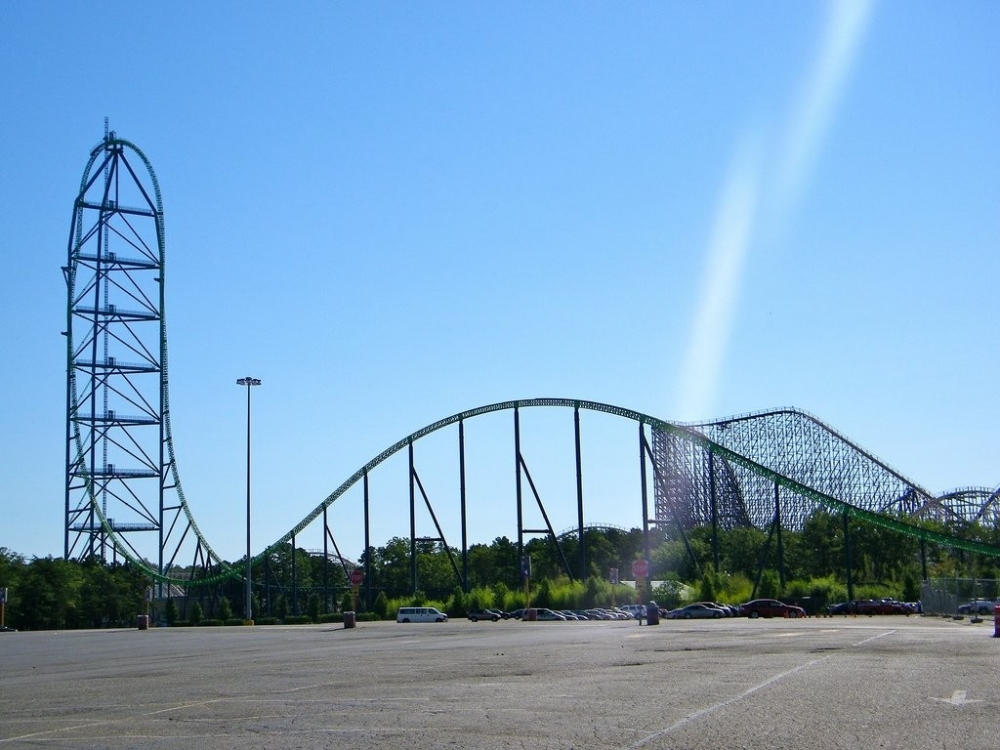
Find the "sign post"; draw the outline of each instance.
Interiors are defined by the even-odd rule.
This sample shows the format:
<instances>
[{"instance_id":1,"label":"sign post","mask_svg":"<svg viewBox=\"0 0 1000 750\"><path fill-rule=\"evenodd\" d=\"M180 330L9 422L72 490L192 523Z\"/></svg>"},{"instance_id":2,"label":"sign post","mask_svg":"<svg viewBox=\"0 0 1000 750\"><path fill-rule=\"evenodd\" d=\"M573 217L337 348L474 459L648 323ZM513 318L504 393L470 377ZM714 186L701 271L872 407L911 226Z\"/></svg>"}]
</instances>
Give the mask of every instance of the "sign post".
<instances>
[{"instance_id":1,"label":"sign post","mask_svg":"<svg viewBox=\"0 0 1000 750\"><path fill-rule=\"evenodd\" d=\"M364 572L359 568L354 568L350 574L350 581L352 585L352 592L354 609L357 611L357 601L359 588L364 579Z\"/></svg>"},{"instance_id":2,"label":"sign post","mask_svg":"<svg viewBox=\"0 0 1000 750\"><path fill-rule=\"evenodd\" d=\"M5 607L7 599L7 587L2 587L4 588L0 588L0 628L5 627Z\"/></svg>"},{"instance_id":3,"label":"sign post","mask_svg":"<svg viewBox=\"0 0 1000 750\"><path fill-rule=\"evenodd\" d=\"M649 573L649 569L648 562L643 559L632 561L632 572L633 576L636 580L636 585L637 593L641 601L645 593L645 585L646 579Z\"/></svg>"},{"instance_id":4,"label":"sign post","mask_svg":"<svg viewBox=\"0 0 1000 750\"><path fill-rule=\"evenodd\" d=\"M524 583L525 601L525 620L527 617L527 611L530 607L530 589L531 567L531 560L530 555L525 554L522 558L521 563L521 572Z\"/></svg>"}]
</instances>

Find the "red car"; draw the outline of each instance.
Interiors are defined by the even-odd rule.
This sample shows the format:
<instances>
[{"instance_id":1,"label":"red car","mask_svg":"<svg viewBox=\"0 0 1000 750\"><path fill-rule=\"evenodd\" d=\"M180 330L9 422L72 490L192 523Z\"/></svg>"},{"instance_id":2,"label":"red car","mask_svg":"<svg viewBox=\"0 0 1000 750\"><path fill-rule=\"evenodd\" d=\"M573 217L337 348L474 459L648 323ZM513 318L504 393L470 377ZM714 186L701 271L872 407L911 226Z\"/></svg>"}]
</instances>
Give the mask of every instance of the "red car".
<instances>
[{"instance_id":1,"label":"red car","mask_svg":"<svg viewBox=\"0 0 1000 750\"><path fill-rule=\"evenodd\" d=\"M740 614L750 618L769 617L780 617L797 618L807 616L804 609L794 605L789 605L774 599L757 599L740 605Z\"/></svg>"}]
</instances>

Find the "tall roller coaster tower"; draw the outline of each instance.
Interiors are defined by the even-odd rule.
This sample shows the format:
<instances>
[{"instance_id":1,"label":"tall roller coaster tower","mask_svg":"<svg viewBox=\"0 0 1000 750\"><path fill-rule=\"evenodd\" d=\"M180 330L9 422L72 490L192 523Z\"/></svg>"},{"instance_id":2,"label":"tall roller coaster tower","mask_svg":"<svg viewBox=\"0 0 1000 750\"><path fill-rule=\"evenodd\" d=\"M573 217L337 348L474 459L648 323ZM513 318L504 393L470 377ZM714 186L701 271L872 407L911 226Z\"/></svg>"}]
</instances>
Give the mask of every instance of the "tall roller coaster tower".
<instances>
[{"instance_id":1,"label":"tall roller coaster tower","mask_svg":"<svg viewBox=\"0 0 1000 750\"><path fill-rule=\"evenodd\" d=\"M189 526L180 522L183 503L178 498L174 462L169 442L164 294L164 236L162 203L156 176L146 156L133 144L119 138L105 126L104 140L92 150L74 203L67 264L63 269L67 288L67 330L66 458L64 556L69 559L134 557L163 573L169 534L185 534Z\"/></svg>"}]
</instances>

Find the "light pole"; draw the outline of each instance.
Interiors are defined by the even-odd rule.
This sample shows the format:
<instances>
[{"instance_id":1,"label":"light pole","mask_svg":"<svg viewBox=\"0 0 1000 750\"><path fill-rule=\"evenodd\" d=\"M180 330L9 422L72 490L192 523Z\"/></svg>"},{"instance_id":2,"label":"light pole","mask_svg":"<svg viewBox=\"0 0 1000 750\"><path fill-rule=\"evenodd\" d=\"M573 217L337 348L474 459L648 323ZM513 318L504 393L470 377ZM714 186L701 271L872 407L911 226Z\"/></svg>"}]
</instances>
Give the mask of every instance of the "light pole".
<instances>
[{"instance_id":1,"label":"light pole","mask_svg":"<svg viewBox=\"0 0 1000 750\"><path fill-rule=\"evenodd\" d=\"M252 622L251 593L251 460L251 387L261 385L261 379L246 377L236 381L239 386L245 386L247 390L247 478L246 486L247 530L246 568L245 573L245 620L248 624Z\"/></svg>"}]
</instances>

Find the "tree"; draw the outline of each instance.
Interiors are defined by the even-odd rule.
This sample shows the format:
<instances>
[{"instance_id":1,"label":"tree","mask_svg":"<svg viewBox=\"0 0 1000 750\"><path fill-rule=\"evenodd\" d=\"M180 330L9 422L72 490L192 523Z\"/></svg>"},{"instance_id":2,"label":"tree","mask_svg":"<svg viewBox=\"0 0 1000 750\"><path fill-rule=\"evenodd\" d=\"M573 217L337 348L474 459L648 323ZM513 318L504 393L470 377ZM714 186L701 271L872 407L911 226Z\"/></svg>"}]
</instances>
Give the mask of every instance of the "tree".
<instances>
[{"instance_id":1,"label":"tree","mask_svg":"<svg viewBox=\"0 0 1000 750\"><path fill-rule=\"evenodd\" d=\"M80 591L83 581L83 576L79 565L68 561L48 557L34 559L24 572L20 587L20 624L27 629L57 629L77 626L80 602Z\"/></svg>"},{"instance_id":2,"label":"tree","mask_svg":"<svg viewBox=\"0 0 1000 750\"><path fill-rule=\"evenodd\" d=\"M387 619L389 608L389 601L384 591L380 591L373 604L373 612L381 619Z\"/></svg>"},{"instance_id":3,"label":"tree","mask_svg":"<svg viewBox=\"0 0 1000 750\"><path fill-rule=\"evenodd\" d=\"M223 596L219 602L219 618L225 621L227 621L233 618L233 612L231 602L227 597Z\"/></svg>"},{"instance_id":4,"label":"tree","mask_svg":"<svg viewBox=\"0 0 1000 750\"><path fill-rule=\"evenodd\" d=\"M193 625L197 625L201 623L203 618L203 610L200 602L194 601L191 605L190 609L189 620Z\"/></svg>"},{"instance_id":5,"label":"tree","mask_svg":"<svg viewBox=\"0 0 1000 750\"><path fill-rule=\"evenodd\" d=\"M309 597L307 603L307 611L310 621L318 624L320 615L320 598L318 594L312 593Z\"/></svg>"},{"instance_id":6,"label":"tree","mask_svg":"<svg viewBox=\"0 0 1000 750\"><path fill-rule=\"evenodd\" d=\"M469 608L466 596L461 587L456 586L453 591L451 599L447 607L447 612L450 617L460 618L466 616ZM478 603L471 608L481 608Z\"/></svg>"},{"instance_id":7,"label":"tree","mask_svg":"<svg viewBox=\"0 0 1000 750\"><path fill-rule=\"evenodd\" d=\"M706 568L702 576L699 591L699 599L702 601L715 601L717 597L717 587L714 572Z\"/></svg>"},{"instance_id":8,"label":"tree","mask_svg":"<svg viewBox=\"0 0 1000 750\"><path fill-rule=\"evenodd\" d=\"M351 591L345 591L342 597L341 604L341 612L354 611L354 603L353 596Z\"/></svg>"},{"instance_id":9,"label":"tree","mask_svg":"<svg viewBox=\"0 0 1000 750\"><path fill-rule=\"evenodd\" d=\"M164 616L168 626L172 626L178 621L178 612L175 600L172 597L167 599Z\"/></svg>"}]
</instances>

